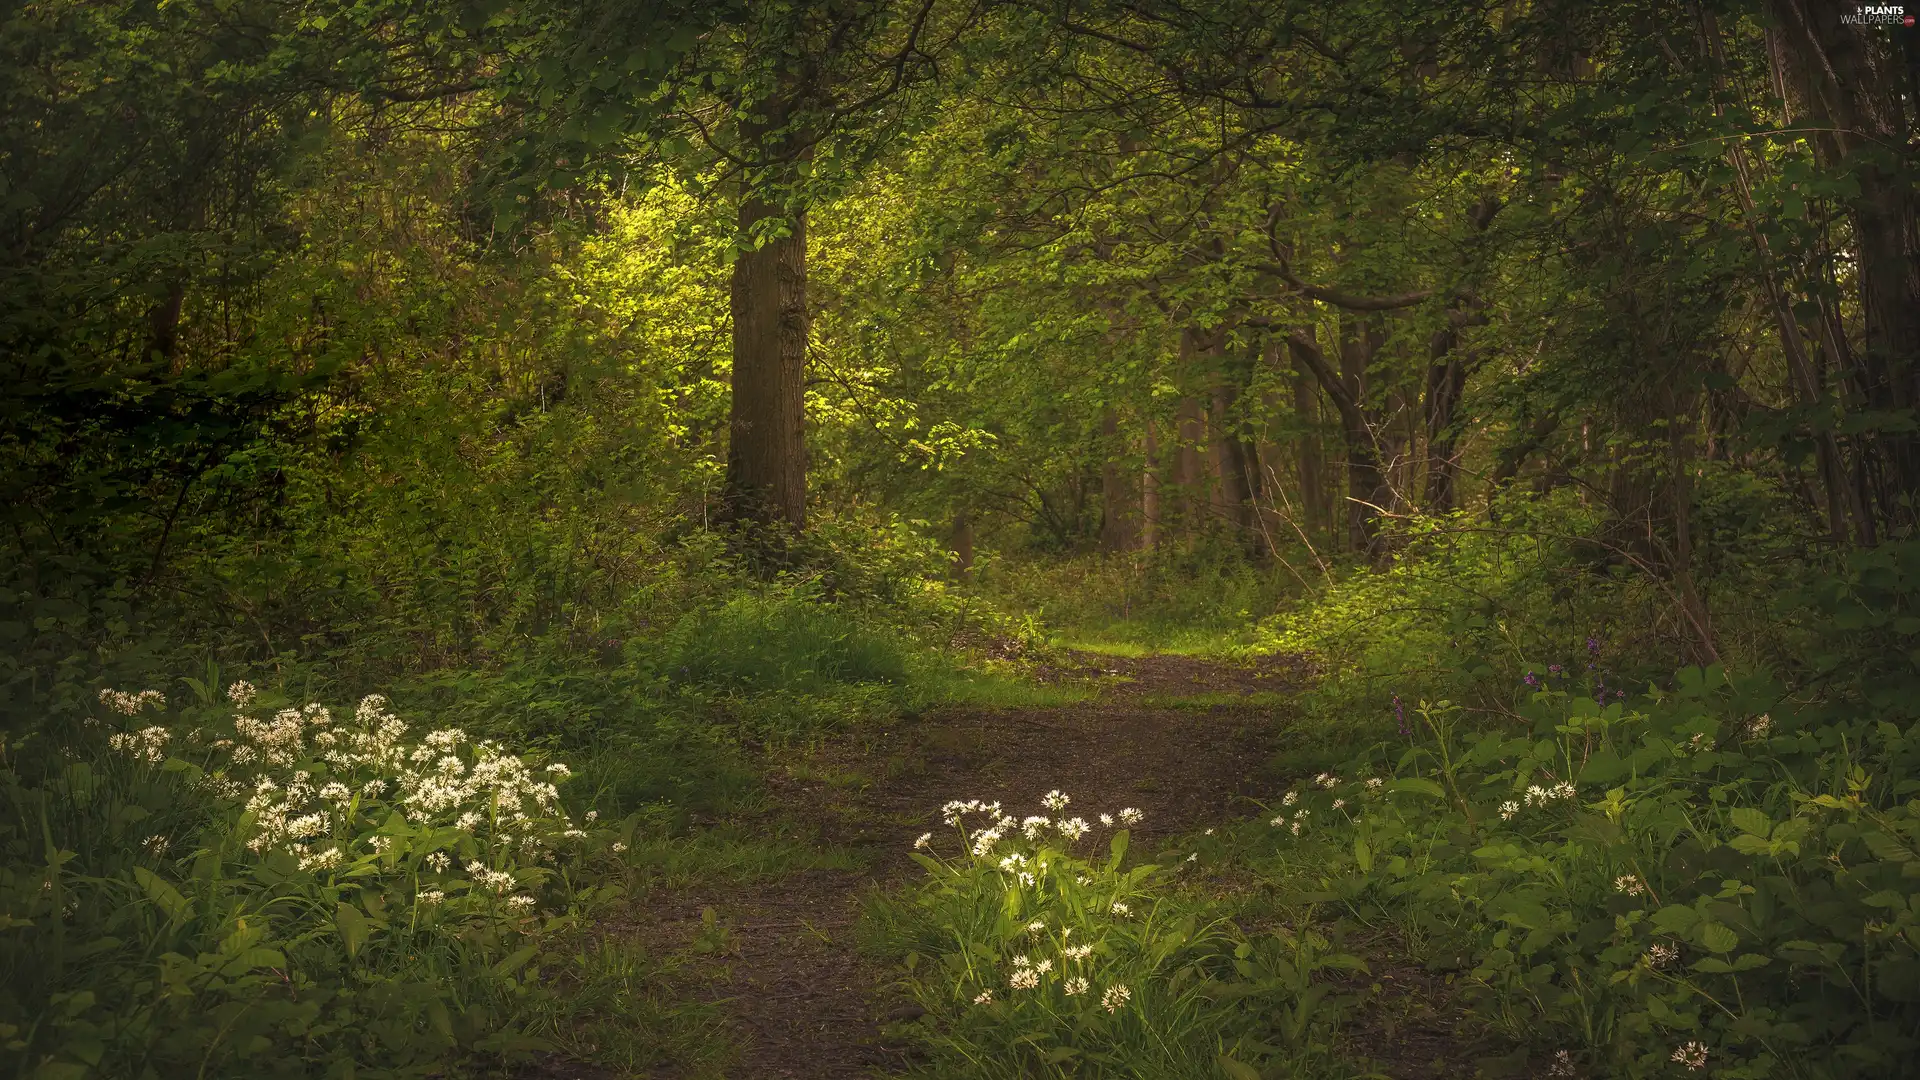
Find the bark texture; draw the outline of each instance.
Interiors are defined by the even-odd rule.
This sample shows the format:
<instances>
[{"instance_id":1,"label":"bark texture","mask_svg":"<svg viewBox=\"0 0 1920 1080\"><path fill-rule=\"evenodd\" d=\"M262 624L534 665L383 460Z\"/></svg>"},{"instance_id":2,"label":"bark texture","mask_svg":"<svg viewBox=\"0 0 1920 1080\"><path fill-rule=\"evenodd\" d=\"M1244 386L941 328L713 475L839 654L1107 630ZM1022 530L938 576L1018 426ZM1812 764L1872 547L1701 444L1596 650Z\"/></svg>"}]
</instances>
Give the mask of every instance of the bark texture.
<instances>
[{"instance_id":1,"label":"bark texture","mask_svg":"<svg viewBox=\"0 0 1920 1080\"><path fill-rule=\"evenodd\" d=\"M726 489L726 518L752 526L782 523L796 530L805 528L806 479L804 437L804 378L808 332L804 214L790 217L786 234L739 255L732 270L730 304L733 325L733 373ZM744 235L758 222L782 215L779 209L750 198L740 209L740 224Z\"/></svg>"}]
</instances>

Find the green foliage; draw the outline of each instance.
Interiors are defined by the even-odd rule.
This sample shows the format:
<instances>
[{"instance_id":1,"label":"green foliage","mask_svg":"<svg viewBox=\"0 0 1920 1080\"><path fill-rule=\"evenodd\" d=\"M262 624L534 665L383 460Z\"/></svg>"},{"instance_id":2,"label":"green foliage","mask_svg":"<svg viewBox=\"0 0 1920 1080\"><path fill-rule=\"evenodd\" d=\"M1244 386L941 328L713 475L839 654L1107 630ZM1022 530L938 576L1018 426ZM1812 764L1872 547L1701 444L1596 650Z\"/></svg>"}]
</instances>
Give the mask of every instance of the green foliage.
<instances>
[{"instance_id":1,"label":"green foliage","mask_svg":"<svg viewBox=\"0 0 1920 1080\"><path fill-rule=\"evenodd\" d=\"M1409 743L1384 755L1391 778L1347 779L1329 774L1288 796L1271 826L1284 846L1306 845L1320 869L1296 871L1341 901L1362 922L1388 921L1424 956L1463 959L1471 974L1470 1009L1478 1021L1550 1059L1557 1050L1604 1075L1653 1076L1702 1057L1718 1076L1881 1076L1902 1071L1920 1019L1920 892L1911 869L1920 857L1920 746L1896 724L1793 704L1766 678L1730 679L1718 667L1680 671L1674 692L1598 703L1587 689L1555 685L1532 694L1522 709L1528 727L1478 732L1446 701L1420 706Z\"/></svg>"},{"instance_id":2,"label":"green foliage","mask_svg":"<svg viewBox=\"0 0 1920 1080\"><path fill-rule=\"evenodd\" d=\"M1045 560L1015 558L999 559L979 569L979 589L1005 609L1031 612L1070 646L1096 651L1132 648L1168 652L1221 652L1250 644L1249 629L1300 587L1281 565L1257 566L1243 552L1204 543L1187 552L1170 553L1159 558L1100 556Z\"/></svg>"},{"instance_id":3,"label":"green foliage","mask_svg":"<svg viewBox=\"0 0 1920 1080\"><path fill-rule=\"evenodd\" d=\"M165 701L157 692L100 695L120 716L59 739L48 733L10 744L0 884L9 914L3 937L9 1068L36 1077L207 1075L430 1075L463 1056L525 1053L547 1045L525 1031L526 1017L551 1005L548 975L564 975L584 918L621 894L605 877L626 842L589 813L577 824L560 808L553 782L568 771L558 763L537 771L497 746L445 728L413 741L379 698L363 700L354 718L337 723L316 703L254 716L254 690L240 682L227 712L200 683L201 702L167 725L142 716Z\"/></svg>"},{"instance_id":4,"label":"green foliage","mask_svg":"<svg viewBox=\"0 0 1920 1080\"><path fill-rule=\"evenodd\" d=\"M722 689L809 689L832 683L900 683L907 677L907 659L899 640L834 610L793 597L768 598L745 594L717 609L692 614L668 633L659 664L667 679Z\"/></svg>"},{"instance_id":5,"label":"green foliage","mask_svg":"<svg viewBox=\"0 0 1920 1080\"><path fill-rule=\"evenodd\" d=\"M931 834L919 840L914 856L928 879L904 900L880 900L869 910L868 933L875 947L905 968L908 987L928 1014L922 1033L933 1057L928 1074L976 1077L1254 1077L1323 1056L1331 1027L1346 1003L1318 974L1365 969L1360 959L1338 952L1316 931L1283 929L1247 935L1222 912L1199 911L1165 896L1182 866L1128 860L1130 826L1141 819L1136 809L1098 815L1099 825L1063 813L1069 799L1056 791L1044 801L1051 814L1015 819L994 803L949 802L943 815L956 834L957 854L943 858Z\"/></svg>"}]
</instances>

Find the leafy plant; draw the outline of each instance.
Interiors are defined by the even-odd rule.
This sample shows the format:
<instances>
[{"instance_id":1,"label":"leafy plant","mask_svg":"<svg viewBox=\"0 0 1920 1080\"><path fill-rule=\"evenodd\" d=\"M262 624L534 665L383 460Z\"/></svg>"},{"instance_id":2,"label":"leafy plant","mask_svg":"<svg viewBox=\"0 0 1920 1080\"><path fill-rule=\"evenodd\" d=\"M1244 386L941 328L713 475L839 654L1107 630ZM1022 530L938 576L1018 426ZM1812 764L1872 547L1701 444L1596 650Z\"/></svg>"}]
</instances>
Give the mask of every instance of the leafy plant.
<instances>
[{"instance_id":1,"label":"leafy plant","mask_svg":"<svg viewBox=\"0 0 1920 1080\"><path fill-rule=\"evenodd\" d=\"M1160 893L1180 867L1128 861L1130 827L1142 819L1137 809L1097 815L1097 823L1064 813L1070 798L1055 791L1044 800L1049 814L1016 819L995 803L948 802L942 814L958 841L954 855L940 856L932 834L919 838L913 858L927 871L927 881L905 901L882 902L873 914L888 951L908 972L907 986L930 1017L926 1038L936 1073L986 1077L1256 1077L1258 1064L1306 1059L1325 1052L1327 1034L1343 1003L1314 978L1323 972L1365 970L1358 958L1334 951L1318 932L1283 928L1250 937L1221 913L1204 913Z\"/></svg>"},{"instance_id":2,"label":"leafy plant","mask_svg":"<svg viewBox=\"0 0 1920 1080\"><path fill-rule=\"evenodd\" d=\"M545 994L541 970L558 965L584 914L619 895L619 886L585 879L581 872L624 844L591 813L577 823L560 808L556 784L568 773L558 762L541 768L450 728L413 740L379 697L369 697L342 723L317 703L254 715L254 688L236 682L226 711L209 699L170 725L148 719L166 700L157 691L101 693L125 729L94 729L56 746L45 737L10 744L3 781L11 813L0 827L0 891L7 913L0 944L5 970L6 1060L18 1075L46 1078L258 1075L431 1075L463 1055L524 1053L544 1044L522 1034L520 1017Z\"/></svg>"},{"instance_id":3,"label":"leafy plant","mask_svg":"<svg viewBox=\"0 0 1920 1080\"><path fill-rule=\"evenodd\" d=\"M1312 844L1325 862L1320 881L1364 921L1386 917L1430 957L1464 956L1472 977L1471 1009L1480 1022L1559 1060L1611 1075L1654 1076L1709 1068L1717 1076L1881 1076L1899 1072L1920 1028L1920 876L1920 740L1889 723L1794 706L1765 678L1730 679L1717 667L1681 671L1674 692L1600 702L1584 688L1542 687L1522 707L1532 731L1474 732L1449 702L1420 705L1409 745L1388 759L1396 775L1355 783L1330 774L1290 794L1272 823L1285 844Z\"/></svg>"}]
</instances>

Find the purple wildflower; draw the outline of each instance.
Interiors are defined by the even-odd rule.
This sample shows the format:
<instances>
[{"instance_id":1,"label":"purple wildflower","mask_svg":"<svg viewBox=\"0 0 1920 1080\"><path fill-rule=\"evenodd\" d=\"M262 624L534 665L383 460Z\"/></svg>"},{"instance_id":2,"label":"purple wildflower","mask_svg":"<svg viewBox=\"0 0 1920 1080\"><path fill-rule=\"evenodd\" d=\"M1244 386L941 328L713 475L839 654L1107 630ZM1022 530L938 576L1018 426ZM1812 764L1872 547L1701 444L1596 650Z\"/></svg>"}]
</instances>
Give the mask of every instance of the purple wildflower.
<instances>
[{"instance_id":1,"label":"purple wildflower","mask_svg":"<svg viewBox=\"0 0 1920 1080\"><path fill-rule=\"evenodd\" d=\"M1523 678L1523 682L1530 687L1539 687L1539 681L1533 672L1529 671Z\"/></svg>"},{"instance_id":2,"label":"purple wildflower","mask_svg":"<svg viewBox=\"0 0 1920 1080\"><path fill-rule=\"evenodd\" d=\"M1597 638L1590 636L1586 640L1586 646L1591 656L1597 657L1600 650L1600 643Z\"/></svg>"},{"instance_id":3,"label":"purple wildflower","mask_svg":"<svg viewBox=\"0 0 1920 1080\"><path fill-rule=\"evenodd\" d=\"M1556 663L1548 666L1550 674L1557 676L1562 673L1562 666Z\"/></svg>"},{"instance_id":4,"label":"purple wildflower","mask_svg":"<svg viewBox=\"0 0 1920 1080\"><path fill-rule=\"evenodd\" d=\"M1393 706L1399 726L1399 734L1404 737L1411 736L1412 732L1407 723L1401 698L1396 693L1392 699Z\"/></svg>"}]
</instances>

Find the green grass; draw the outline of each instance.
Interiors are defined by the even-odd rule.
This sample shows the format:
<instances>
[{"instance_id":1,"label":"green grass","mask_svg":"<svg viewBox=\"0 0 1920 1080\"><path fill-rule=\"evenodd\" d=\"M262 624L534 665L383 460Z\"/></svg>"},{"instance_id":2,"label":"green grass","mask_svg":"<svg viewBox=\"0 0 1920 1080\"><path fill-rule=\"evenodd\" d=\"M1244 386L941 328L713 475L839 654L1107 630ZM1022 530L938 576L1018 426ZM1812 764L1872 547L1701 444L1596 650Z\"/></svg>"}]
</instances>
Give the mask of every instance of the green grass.
<instances>
[{"instance_id":1,"label":"green grass","mask_svg":"<svg viewBox=\"0 0 1920 1080\"><path fill-rule=\"evenodd\" d=\"M772 836L763 825L727 822L679 835L639 836L633 842L627 858L646 888L683 888L694 885L744 884L808 870L855 870L862 865L859 857L845 848L817 846L796 827L775 824Z\"/></svg>"},{"instance_id":2,"label":"green grass","mask_svg":"<svg viewBox=\"0 0 1920 1080\"><path fill-rule=\"evenodd\" d=\"M1142 703L1151 707L1177 709L1204 710L1223 707L1279 709L1293 701L1293 695L1270 691L1257 691L1252 693L1208 692L1186 695L1171 695L1149 694L1142 697Z\"/></svg>"}]
</instances>

